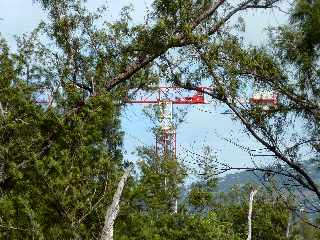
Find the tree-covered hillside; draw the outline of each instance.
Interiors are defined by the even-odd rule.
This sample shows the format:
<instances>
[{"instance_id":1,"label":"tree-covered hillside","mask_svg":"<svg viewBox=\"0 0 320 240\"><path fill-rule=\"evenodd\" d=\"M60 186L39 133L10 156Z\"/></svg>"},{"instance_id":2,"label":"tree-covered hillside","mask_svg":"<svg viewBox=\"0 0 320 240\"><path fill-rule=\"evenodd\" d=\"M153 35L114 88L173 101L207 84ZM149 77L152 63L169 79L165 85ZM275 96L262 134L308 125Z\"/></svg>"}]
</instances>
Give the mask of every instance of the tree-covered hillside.
<instances>
[{"instance_id":1,"label":"tree-covered hillside","mask_svg":"<svg viewBox=\"0 0 320 240\"><path fill-rule=\"evenodd\" d=\"M288 180L285 177L280 175L274 175L272 174L268 175L268 173L263 173L259 171L242 171L236 173L228 174L224 176L219 179L219 190L223 192L227 192L236 185L242 187L248 184L262 185L267 181L271 182L273 181L279 185L279 186ZM317 163L314 160L304 161L303 164L307 171L318 184L320 181L320 174ZM272 171L272 166L271 169Z\"/></svg>"}]
</instances>

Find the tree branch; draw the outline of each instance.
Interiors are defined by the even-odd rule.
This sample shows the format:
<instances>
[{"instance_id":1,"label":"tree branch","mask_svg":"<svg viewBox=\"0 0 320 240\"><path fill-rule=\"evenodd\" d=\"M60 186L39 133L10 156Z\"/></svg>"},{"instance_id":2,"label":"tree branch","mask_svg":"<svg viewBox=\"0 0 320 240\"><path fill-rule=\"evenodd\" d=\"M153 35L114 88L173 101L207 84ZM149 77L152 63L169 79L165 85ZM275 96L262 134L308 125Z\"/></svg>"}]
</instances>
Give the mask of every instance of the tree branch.
<instances>
[{"instance_id":1,"label":"tree branch","mask_svg":"<svg viewBox=\"0 0 320 240\"><path fill-rule=\"evenodd\" d=\"M162 55L166 53L169 49L186 46L195 43L186 39L184 35L180 34L175 37L175 43L164 46L164 48L155 53L151 54L145 53L145 56L141 59L138 60L133 64L127 67L123 72L116 76L111 79L106 85L106 90L110 91L115 87L120 84L127 80L140 70ZM255 4L256 0L247 0L231 11L224 18L218 22L214 28L210 31L209 31L207 35L210 36L216 33L224 23L225 23L235 14L240 11L245 10L251 8L268 8L280 0L267 1L267 3L263 5ZM191 29L193 31L204 21L214 14L227 0L220 0L215 3L207 8L199 17L190 23Z\"/></svg>"},{"instance_id":2,"label":"tree branch","mask_svg":"<svg viewBox=\"0 0 320 240\"><path fill-rule=\"evenodd\" d=\"M123 189L128 178L133 168L133 164L127 168L122 177L119 183L116 191L114 195L113 200L106 213L105 218L104 226L102 231L101 240L113 240L113 228L114 222L117 217L119 210L120 199L122 194Z\"/></svg>"},{"instance_id":3,"label":"tree branch","mask_svg":"<svg viewBox=\"0 0 320 240\"><path fill-rule=\"evenodd\" d=\"M240 121L255 139L268 149L269 151L274 153L275 157L279 159L285 163L292 169L302 176L305 180L304 182L301 178L297 178L298 182L302 185L308 184L308 189L312 191L316 194L318 199L320 200L320 193L319 189L317 185L310 176L300 165L296 163L291 159L286 156L278 149L276 145L272 145L259 136L252 126L243 115L239 112L234 104L228 100L228 96L223 96L217 95L208 91L199 89L195 86L182 84L181 82L178 82L179 86L189 90L196 90L204 93L219 101L224 102L238 118ZM198 51L204 63L209 70L211 66L208 61L206 61L204 54ZM223 83L219 81L218 77L214 75L212 76L215 78L217 86L223 89ZM215 73L208 71L211 75ZM226 91L223 93L226 94Z\"/></svg>"},{"instance_id":4,"label":"tree branch","mask_svg":"<svg viewBox=\"0 0 320 240\"><path fill-rule=\"evenodd\" d=\"M257 190L255 189L251 191L249 201L248 219L248 231L247 240L251 240L252 236L252 215L253 203L254 197L257 192Z\"/></svg>"}]
</instances>

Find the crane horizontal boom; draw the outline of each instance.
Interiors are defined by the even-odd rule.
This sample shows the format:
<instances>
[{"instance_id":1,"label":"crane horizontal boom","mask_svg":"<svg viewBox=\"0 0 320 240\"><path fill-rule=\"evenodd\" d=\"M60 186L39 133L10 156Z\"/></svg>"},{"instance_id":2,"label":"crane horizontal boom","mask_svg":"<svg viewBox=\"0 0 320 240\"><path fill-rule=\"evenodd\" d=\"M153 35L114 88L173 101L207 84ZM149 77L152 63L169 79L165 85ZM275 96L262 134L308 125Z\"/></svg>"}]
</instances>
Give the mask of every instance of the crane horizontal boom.
<instances>
[{"instance_id":1,"label":"crane horizontal boom","mask_svg":"<svg viewBox=\"0 0 320 240\"><path fill-rule=\"evenodd\" d=\"M163 102L170 102L173 104L185 104L183 105L192 104L208 104L206 103L203 91L206 90L212 90L212 88L206 87L200 87L196 90L187 90L177 87L167 87L162 86L155 88L151 88L147 90L140 90L134 91L134 95L132 99L128 98L126 99L126 103L139 104L159 104Z\"/></svg>"}]
</instances>

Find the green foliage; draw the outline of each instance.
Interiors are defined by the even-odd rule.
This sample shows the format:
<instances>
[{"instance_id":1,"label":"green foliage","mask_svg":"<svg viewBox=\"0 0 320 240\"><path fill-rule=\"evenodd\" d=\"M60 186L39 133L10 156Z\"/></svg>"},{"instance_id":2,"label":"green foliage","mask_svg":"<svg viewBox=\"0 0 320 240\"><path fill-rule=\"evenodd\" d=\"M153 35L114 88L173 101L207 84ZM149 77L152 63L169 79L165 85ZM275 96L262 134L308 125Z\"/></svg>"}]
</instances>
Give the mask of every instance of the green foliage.
<instances>
[{"instance_id":1,"label":"green foliage","mask_svg":"<svg viewBox=\"0 0 320 240\"><path fill-rule=\"evenodd\" d=\"M320 40L320 31L318 27L320 24L320 1L316 0L317 1L299 0L296 4L291 15L291 23L296 24L299 29L303 34L303 38L299 45L300 51L306 53L309 57L313 58L318 56L317 49L320 43L319 38Z\"/></svg>"},{"instance_id":2,"label":"green foliage","mask_svg":"<svg viewBox=\"0 0 320 240\"><path fill-rule=\"evenodd\" d=\"M319 53L319 39L320 33L318 27L320 23L320 1L314 1L300 0L295 2L290 12L291 23L280 27L273 32L272 41L274 55L281 64L282 71L288 73L287 79L282 82L275 82L271 85L282 95L283 103L292 114L299 117L305 128L305 136L299 138L313 139L319 137L319 124L320 120L319 109L320 90ZM317 143L312 143L311 146L315 159L319 154L319 147ZM299 147L292 149L297 152Z\"/></svg>"},{"instance_id":3,"label":"green foliage","mask_svg":"<svg viewBox=\"0 0 320 240\"><path fill-rule=\"evenodd\" d=\"M103 223L106 206L110 203L122 166L120 119L121 104L129 89L137 87L144 88L150 84L157 84L165 79L191 87L203 81L214 86L213 97L218 101L234 107L242 117L242 122L255 133L272 146L271 150L279 149L280 154L288 152L294 164L298 150L280 149L281 139L288 140L285 129L291 122L287 118L287 112L303 115L310 138L319 136L319 22L319 1L298 1L292 11L292 25L280 28L275 37L274 45L278 51L274 56L264 48L246 47L237 34L239 26L226 23L232 15L250 8L268 8L270 1L243 1L243 7L237 8L225 1L220 1L222 7L217 11L212 10L218 1L166 0L155 0L146 24L132 25L129 7L124 8L118 21L104 22L105 7L91 14L84 6L85 0L39 0L49 17L30 34L18 37L18 51L12 54L4 41L0 40L0 225L0 239L97 239ZM214 190L216 182L210 165L204 163L203 176L193 184L188 197L182 200L187 205L180 207L178 214L170 214L174 200L181 197L185 171L172 156L164 156L161 160L152 149L144 148L139 152L144 161L140 162L141 178L131 180L116 227L116 239L234 239L245 238L248 191L245 200L235 193L236 198L228 197L224 204L216 208ZM254 205L254 239L283 239L288 215L283 203L260 197ZM264 111L261 106L244 106L237 101L239 97L247 96L253 86L266 90L276 90L281 94L282 100L277 106ZM37 97L47 97L50 103L46 105L36 104ZM294 76L286 75L293 67L296 72ZM312 148L319 152L319 144L311 144ZM293 174L294 179L301 179L301 174Z\"/></svg>"},{"instance_id":4,"label":"green foliage","mask_svg":"<svg viewBox=\"0 0 320 240\"><path fill-rule=\"evenodd\" d=\"M34 97L39 88L39 82L24 81L20 76L24 77L23 73L24 63L20 62L22 56L10 54L5 42L1 40L0 51L0 101L1 105L0 128L0 161L1 165L0 192L0 223L3 228L0 232L0 239L43 239L54 238L90 239L98 237L103 223L105 209L112 196L105 193L113 191L121 166L122 155L120 149L122 141L122 134L120 130L119 111L109 94L101 95L90 99L85 104L81 102L83 97L82 91L69 84L64 87L63 91L67 100L57 97L54 104L48 107L42 106L35 102Z\"/></svg>"},{"instance_id":5,"label":"green foliage","mask_svg":"<svg viewBox=\"0 0 320 240\"><path fill-rule=\"evenodd\" d=\"M212 212L205 214L198 212L194 214L189 211L189 207L182 204L186 199L181 196L182 184L185 176L185 172L183 166L179 165L175 159L166 158L162 159L150 148L139 149L139 154L142 159L140 163L141 175L139 179L134 183L132 183L131 188L126 191L125 196L126 200L120 212L116 225L115 239L119 239L124 240L129 239L183 239L240 239L238 235L234 233L230 223L218 221L216 215ZM177 213L173 213L172 206L174 199L178 199L179 205ZM204 192L205 186L211 189L212 185L209 182L200 190ZM204 193L211 198L211 194L208 190ZM202 203L207 207L207 202Z\"/></svg>"},{"instance_id":6,"label":"green foliage","mask_svg":"<svg viewBox=\"0 0 320 240\"><path fill-rule=\"evenodd\" d=\"M198 208L204 209L207 205L208 206L212 199L213 199L212 194L213 193L204 190L199 186L192 186L192 187L189 194L189 204Z\"/></svg>"},{"instance_id":7,"label":"green foliage","mask_svg":"<svg viewBox=\"0 0 320 240\"><path fill-rule=\"evenodd\" d=\"M197 240L200 239L212 239L240 240L240 237L232 232L232 229L230 224L218 221L215 214L211 212L208 216L204 216L185 214L170 214L166 213L162 214L157 214L147 213L149 214L134 213L129 216L125 225L117 224L117 231L115 234L115 239L124 240L135 240L141 239L146 240L185 239Z\"/></svg>"},{"instance_id":8,"label":"green foliage","mask_svg":"<svg viewBox=\"0 0 320 240\"><path fill-rule=\"evenodd\" d=\"M273 39L280 58L285 63L289 63L294 65L297 71L295 77L298 78L294 81L303 94L309 90L312 91L311 97L319 97L319 74L318 69L319 51L320 41L319 43L320 32L318 27L320 23L320 0L313 1L301 0L296 2L291 12L291 24L280 27Z\"/></svg>"},{"instance_id":9,"label":"green foliage","mask_svg":"<svg viewBox=\"0 0 320 240\"><path fill-rule=\"evenodd\" d=\"M215 166L214 162L216 161L216 157L213 153L210 147L207 146L203 148L203 154L204 158L198 160L198 168L194 170L198 175L198 179L190 187L190 191L188 197L188 202L191 207L197 212L204 213L208 212L213 207L214 203L214 194L216 190L218 180L216 177Z\"/></svg>"},{"instance_id":10,"label":"green foliage","mask_svg":"<svg viewBox=\"0 0 320 240\"><path fill-rule=\"evenodd\" d=\"M141 174L141 178L138 185L139 197L140 197L138 201L143 203L144 209L148 211L153 211L166 213L172 211L174 200L179 198L181 191L181 186L184 180L185 176L185 171L183 168L176 160L169 157L164 159L160 158L153 149L147 148L143 148L139 150L139 155L144 159L140 162Z\"/></svg>"},{"instance_id":11,"label":"green foliage","mask_svg":"<svg viewBox=\"0 0 320 240\"><path fill-rule=\"evenodd\" d=\"M284 203L280 201L270 199L267 194L258 193L253 205L252 226L252 239L266 239L282 240L286 239L285 234L288 221L289 211ZM247 233L247 222L248 210L249 192L245 189L235 189L223 197L222 199L218 200L218 206L215 212L216 212L219 220L232 223L234 232L241 234L244 239Z\"/></svg>"}]
</instances>

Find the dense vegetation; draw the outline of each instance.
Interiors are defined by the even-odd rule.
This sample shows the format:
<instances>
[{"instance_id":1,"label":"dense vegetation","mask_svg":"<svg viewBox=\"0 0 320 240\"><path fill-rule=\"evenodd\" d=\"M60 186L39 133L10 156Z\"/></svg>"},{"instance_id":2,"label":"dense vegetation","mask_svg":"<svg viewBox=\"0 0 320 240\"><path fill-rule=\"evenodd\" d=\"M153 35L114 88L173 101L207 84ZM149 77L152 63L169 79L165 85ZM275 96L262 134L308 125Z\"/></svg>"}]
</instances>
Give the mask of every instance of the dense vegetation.
<instances>
[{"instance_id":1,"label":"dense vegetation","mask_svg":"<svg viewBox=\"0 0 320 240\"><path fill-rule=\"evenodd\" d=\"M18 51L11 51L3 35L0 42L0 239L100 239L106 211L111 202L121 176L129 162L123 159L122 147L121 112L130 89L145 89L164 80L191 91L204 81L215 87L214 91L206 92L217 104L223 104L231 110L233 119L242 123L246 132L275 157L274 165L258 167L246 170L263 172L264 190L253 184L225 193L217 192L216 164L201 164L198 169L202 173L191 185L186 187L187 169L173 158L160 158L150 146L137 150L142 161L137 165L140 175L132 176L126 184L121 200L120 211L115 224L114 239L223 239L238 240L247 238L248 199L251 190L259 188L253 207L252 239L316 239L320 237L317 217L309 218L306 213L319 211L320 193L317 181L300 162L307 150L313 162L319 164L320 96L319 45L320 1L296 0L290 10L290 23L270 31L270 48L246 46L240 36L244 26L243 19L234 20L245 11L276 8L280 0L217 1L167 0L154 0L146 24L134 25L130 17L130 8L124 7L118 21L104 22L104 8L92 13L85 8L85 1L61 0L38 0L48 17L31 33L17 38ZM266 109L260 105L240 104L236 99L248 96L248 89L257 87L269 91L278 91L279 103ZM303 206L289 194L293 188L299 195ZM271 178L281 174L281 182L274 185ZM206 149L205 155L209 160L210 151ZM177 212L173 211L176 200L178 204ZM303 131L297 130L297 126L303 127ZM233 170L228 165L224 170Z\"/></svg>"}]
</instances>

